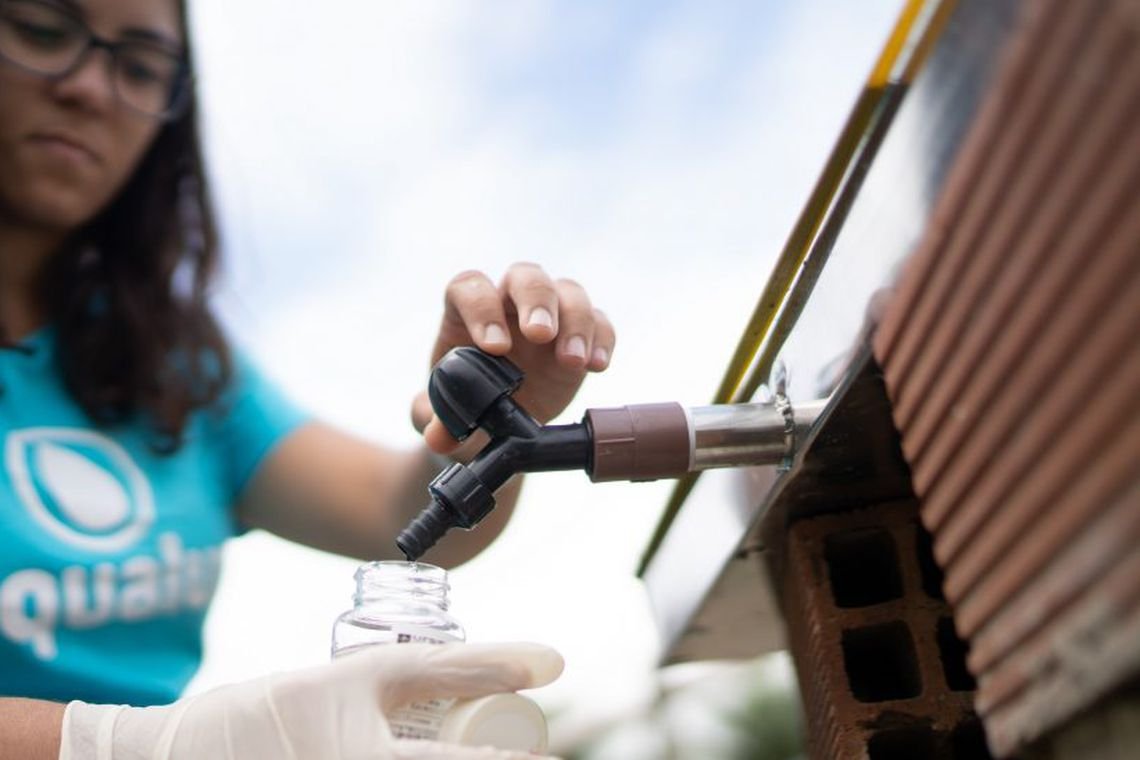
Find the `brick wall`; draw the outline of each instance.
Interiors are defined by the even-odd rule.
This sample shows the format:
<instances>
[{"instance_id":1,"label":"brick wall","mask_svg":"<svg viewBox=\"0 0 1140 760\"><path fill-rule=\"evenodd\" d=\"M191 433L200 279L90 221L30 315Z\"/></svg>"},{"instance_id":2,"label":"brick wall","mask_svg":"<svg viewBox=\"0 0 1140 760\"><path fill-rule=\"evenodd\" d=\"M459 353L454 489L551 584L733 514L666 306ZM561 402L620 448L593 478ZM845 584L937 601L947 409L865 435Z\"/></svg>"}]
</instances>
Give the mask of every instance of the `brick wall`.
<instances>
[{"instance_id":1,"label":"brick wall","mask_svg":"<svg viewBox=\"0 0 1140 760\"><path fill-rule=\"evenodd\" d=\"M919 525L916 502L904 501L802 520L792 524L787 534L782 598L807 717L810 757L832 760L898 760L916 758L935 760L976 760L989 757L981 727L972 710L974 682L965 666L965 647L955 634L950 610L940 592L941 576L931 557L928 535Z\"/></svg>"}]
</instances>

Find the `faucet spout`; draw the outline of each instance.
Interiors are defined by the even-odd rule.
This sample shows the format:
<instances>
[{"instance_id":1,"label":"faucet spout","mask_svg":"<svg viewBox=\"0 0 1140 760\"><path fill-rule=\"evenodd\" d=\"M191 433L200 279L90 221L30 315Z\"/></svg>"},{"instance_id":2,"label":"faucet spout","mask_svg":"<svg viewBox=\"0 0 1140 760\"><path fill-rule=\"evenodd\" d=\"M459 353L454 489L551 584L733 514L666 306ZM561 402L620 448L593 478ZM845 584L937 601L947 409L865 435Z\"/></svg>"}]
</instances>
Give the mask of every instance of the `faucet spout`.
<instances>
[{"instance_id":1,"label":"faucet spout","mask_svg":"<svg viewBox=\"0 0 1140 760\"><path fill-rule=\"evenodd\" d=\"M676 403L644 404L587 410L581 423L542 426L515 401L511 394L522 383L522 372L507 360L467 347L451 350L434 369L428 391L436 412L452 434L461 440L479 427L492 438L469 464L452 463L429 484L430 504L398 535L396 543L409 560L417 560L451 528L473 529L495 506L494 493L516 473L567 470L584 470L593 481L668 479L707 468L767 464L789 465L801 440L824 408L823 400L793 407L781 391L773 402L685 408Z\"/></svg>"}]
</instances>

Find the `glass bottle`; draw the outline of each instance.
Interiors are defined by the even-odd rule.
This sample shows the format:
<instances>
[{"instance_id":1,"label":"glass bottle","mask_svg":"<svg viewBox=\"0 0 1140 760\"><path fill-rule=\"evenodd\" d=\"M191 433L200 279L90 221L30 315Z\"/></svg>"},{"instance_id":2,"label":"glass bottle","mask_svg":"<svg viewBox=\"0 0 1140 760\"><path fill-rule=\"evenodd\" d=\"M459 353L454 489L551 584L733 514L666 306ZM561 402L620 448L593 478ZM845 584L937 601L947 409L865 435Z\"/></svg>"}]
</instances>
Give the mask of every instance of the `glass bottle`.
<instances>
[{"instance_id":1,"label":"glass bottle","mask_svg":"<svg viewBox=\"0 0 1140 760\"><path fill-rule=\"evenodd\" d=\"M332 634L332 657L346 655L365 647L380 644L415 642L437 643L462 642L466 637L463 627L449 612L447 572L441 568L423 563L399 561L379 561L361 565L355 573L356 587L354 606L336 619ZM388 717L394 735L401 738L436 739L444 716L455 700L436 700L411 704Z\"/></svg>"}]
</instances>

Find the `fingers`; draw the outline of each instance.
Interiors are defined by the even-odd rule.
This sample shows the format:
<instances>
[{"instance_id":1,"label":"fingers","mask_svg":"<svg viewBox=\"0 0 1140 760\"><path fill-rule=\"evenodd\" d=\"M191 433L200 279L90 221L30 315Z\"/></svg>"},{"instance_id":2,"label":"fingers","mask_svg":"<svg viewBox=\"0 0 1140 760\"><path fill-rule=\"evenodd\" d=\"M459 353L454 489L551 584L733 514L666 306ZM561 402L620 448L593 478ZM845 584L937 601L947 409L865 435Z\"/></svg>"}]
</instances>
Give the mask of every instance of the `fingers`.
<instances>
[{"instance_id":1,"label":"fingers","mask_svg":"<svg viewBox=\"0 0 1140 760\"><path fill-rule=\"evenodd\" d=\"M409 740L401 739L393 743L393 755L398 760L558 760L550 756L504 750L499 750L489 747L471 747L420 740Z\"/></svg>"},{"instance_id":2,"label":"fingers","mask_svg":"<svg viewBox=\"0 0 1140 760\"><path fill-rule=\"evenodd\" d=\"M511 265L498 289L485 274L472 270L462 272L451 280L446 289L444 317L432 358L433 365L452 347L472 343L491 354L503 355L513 347L512 327L528 342L542 345L557 339L556 352L559 362L568 367L598 371L607 368L614 347L615 335L612 323L599 311L594 309L584 288L571 279L552 280L539 265L525 262Z\"/></svg>"},{"instance_id":3,"label":"fingers","mask_svg":"<svg viewBox=\"0 0 1140 760\"><path fill-rule=\"evenodd\" d=\"M422 431L425 443L431 451L441 454L451 454L461 443L451 435L438 417L432 417L429 423Z\"/></svg>"},{"instance_id":4,"label":"fingers","mask_svg":"<svg viewBox=\"0 0 1140 760\"><path fill-rule=\"evenodd\" d=\"M532 379L520 392L520 400L525 395L528 410L540 421L552 420L567 406L588 371L598 372L609 368L616 340L614 327L606 315L594 307L584 288L572 279L552 280L538 264L518 263L511 266L497 287L481 272L470 270L453 277L446 290L444 317L432 354L432 366L454 347L473 344L492 355L507 356ZM426 396L421 395L413 402L412 423L422 433L429 448L442 455L455 451L460 445L433 414Z\"/></svg>"},{"instance_id":5,"label":"fingers","mask_svg":"<svg viewBox=\"0 0 1140 760\"><path fill-rule=\"evenodd\" d=\"M417 394L413 401L411 412L412 424L417 432L423 433L426 427L433 417L433 409L426 389Z\"/></svg>"},{"instance_id":6,"label":"fingers","mask_svg":"<svg viewBox=\"0 0 1140 760\"><path fill-rule=\"evenodd\" d=\"M540 266L526 262L513 264L504 276L500 289L503 299L508 302L517 314L517 327L524 337L532 343L543 344L550 342L559 333L560 313L560 296L555 284Z\"/></svg>"},{"instance_id":7,"label":"fingers","mask_svg":"<svg viewBox=\"0 0 1140 760\"><path fill-rule=\"evenodd\" d=\"M538 644L512 643L508 644L469 644L449 646L435 646L423 656L414 688L427 690L416 697L441 696L472 698L489 694L533 688L548 684L561 674L564 664L561 655L552 648Z\"/></svg>"},{"instance_id":8,"label":"fingers","mask_svg":"<svg viewBox=\"0 0 1140 760\"><path fill-rule=\"evenodd\" d=\"M568 279L552 280L539 265L523 263L513 265L508 271L501 286L502 295L508 304L507 312L517 312L517 329L530 343L545 344L557 338L555 350L559 363L569 368L598 371L607 368L615 341L614 328L606 316L593 307L585 289L575 281Z\"/></svg>"},{"instance_id":9,"label":"fingers","mask_svg":"<svg viewBox=\"0 0 1140 760\"><path fill-rule=\"evenodd\" d=\"M447 430L440 420L435 416L427 391L418 393L413 402L411 412L412 423L417 432L421 433L429 449L440 454L448 454L454 451L460 444Z\"/></svg>"},{"instance_id":10,"label":"fingers","mask_svg":"<svg viewBox=\"0 0 1140 760\"><path fill-rule=\"evenodd\" d=\"M599 372L607 368L613 353L616 342L616 335L614 327L606 315L598 309L593 309L594 338L589 360L586 367L589 371Z\"/></svg>"},{"instance_id":11,"label":"fingers","mask_svg":"<svg viewBox=\"0 0 1140 760\"><path fill-rule=\"evenodd\" d=\"M381 690L381 707L386 711L395 706L421 700L444 697L469 698L542 686L551 682L561 674L564 664L561 655L551 647L527 643L504 644L451 644L418 646L403 644L378 649L397 649L394 654L384 653L377 676Z\"/></svg>"},{"instance_id":12,"label":"fingers","mask_svg":"<svg viewBox=\"0 0 1140 760\"><path fill-rule=\"evenodd\" d=\"M561 279L556 284L562 322L557 341L556 354L561 364L576 369L585 368L589 361L593 348L594 332L594 310L585 289L573 280Z\"/></svg>"},{"instance_id":13,"label":"fingers","mask_svg":"<svg viewBox=\"0 0 1140 760\"><path fill-rule=\"evenodd\" d=\"M460 446L460 442L450 434L439 418L435 416L427 391L421 391L413 400L411 411L411 419L413 426L423 437L429 449L439 454L451 454Z\"/></svg>"},{"instance_id":14,"label":"fingers","mask_svg":"<svg viewBox=\"0 0 1140 760\"><path fill-rule=\"evenodd\" d=\"M432 364L436 362L451 348L471 342L489 353L500 355L510 350L512 343L505 310L499 291L486 275L477 271L469 270L459 274L450 281L445 292L445 309L439 337L433 351Z\"/></svg>"},{"instance_id":15,"label":"fingers","mask_svg":"<svg viewBox=\"0 0 1140 760\"><path fill-rule=\"evenodd\" d=\"M507 687L511 691L540 687L551 683L561 675L565 664L561 654L551 647L536 643L515 642L507 643L469 644L433 650L439 661L460 667L485 667L499 670L513 677L521 666L523 673L523 680Z\"/></svg>"}]
</instances>

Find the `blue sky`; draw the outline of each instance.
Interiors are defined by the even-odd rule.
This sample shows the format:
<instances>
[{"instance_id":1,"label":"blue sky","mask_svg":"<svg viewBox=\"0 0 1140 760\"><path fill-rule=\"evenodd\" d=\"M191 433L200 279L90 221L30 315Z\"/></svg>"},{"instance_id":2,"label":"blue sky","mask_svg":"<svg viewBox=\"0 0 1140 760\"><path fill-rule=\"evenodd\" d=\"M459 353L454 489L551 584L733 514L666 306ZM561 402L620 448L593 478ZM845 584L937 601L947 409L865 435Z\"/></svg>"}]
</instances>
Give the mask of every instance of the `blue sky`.
<instances>
[{"instance_id":1,"label":"blue sky","mask_svg":"<svg viewBox=\"0 0 1140 760\"><path fill-rule=\"evenodd\" d=\"M900 1L627 0L623 2L331 0L318 4L275 0L195 0L193 16L212 173L222 213L228 263L219 302L231 332L297 400L325 419L392 446L417 444L407 418L411 398L423 385L446 281L464 268L478 268L497 279L512 260L535 260L554 275L578 278L618 327L618 345L610 371L590 379L562 421L578 420L587 407L669 400L707 404L774 260L898 12ZM581 473L532 476L512 528L488 552L453 574L456 611L475 640L531 638L557 645L569 659L565 676L541 695L548 705L572 714L644 698L657 653L653 620L633 571L672 484L590 484ZM195 687L325 659L332 618L348 604L353 564L253 534L234 543L210 631L208 661ZM269 616L291 635L266 638L252 621Z\"/></svg>"}]
</instances>

